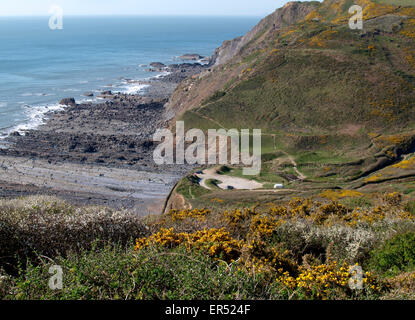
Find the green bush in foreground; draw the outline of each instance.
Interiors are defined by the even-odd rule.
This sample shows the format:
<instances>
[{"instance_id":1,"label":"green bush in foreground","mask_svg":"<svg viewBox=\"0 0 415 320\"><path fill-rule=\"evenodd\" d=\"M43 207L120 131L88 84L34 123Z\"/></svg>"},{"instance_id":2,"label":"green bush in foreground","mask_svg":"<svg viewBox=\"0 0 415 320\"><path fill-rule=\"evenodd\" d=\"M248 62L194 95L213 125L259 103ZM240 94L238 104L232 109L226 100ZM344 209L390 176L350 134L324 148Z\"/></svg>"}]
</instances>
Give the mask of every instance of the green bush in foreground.
<instances>
[{"instance_id":1,"label":"green bush in foreground","mask_svg":"<svg viewBox=\"0 0 415 320\"><path fill-rule=\"evenodd\" d=\"M371 257L371 261L370 263L373 269L383 273L386 275L395 275L403 271L405 272L415 270L415 232L409 232L411 233L401 234L396 236L387 241L378 249L373 251Z\"/></svg>"},{"instance_id":2,"label":"green bush in foreground","mask_svg":"<svg viewBox=\"0 0 415 320\"><path fill-rule=\"evenodd\" d=\"M0 293L3 294L2 299L43 299L52 300L57 299L70 300L145 299L273 299L281 298L278 294L276 284L268 282L261 276L253 277L233 267L214 260L205 255L195 252L189 252L183 247L172 250L158 250L150 248L137 253L131 248L114 247L109 246L99 249L95 249L78 254L69 254L67 258L57 258L54 262L45 260L45 264L36 266L29 264L25 270L20 270L20 276L14 279L14 283L0 281ZM49 279L52 275L48 273L49 267L56 264L63 268L63 290L51 290L48 286Z\"/></svg>"}]
</instances>

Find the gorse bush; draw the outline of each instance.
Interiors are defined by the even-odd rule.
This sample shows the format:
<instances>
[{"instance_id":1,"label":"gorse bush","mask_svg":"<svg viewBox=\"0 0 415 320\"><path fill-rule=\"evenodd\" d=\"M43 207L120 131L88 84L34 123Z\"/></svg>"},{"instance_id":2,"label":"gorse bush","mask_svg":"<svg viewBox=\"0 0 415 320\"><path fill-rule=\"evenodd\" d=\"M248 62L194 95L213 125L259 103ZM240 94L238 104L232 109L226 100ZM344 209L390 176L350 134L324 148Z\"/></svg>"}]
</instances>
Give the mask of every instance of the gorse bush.
<instances>
[{"instance_id":1,"label":"gorse bush","mask_svg":"<svg viewBox=\"0 0 415 320\"><path fill-rule=\"evenodd\" d=\"M179 246L183 244L189 249L195 249L204 252L210 256L213 257L219 258L230 263L237 255L237 251L241 249L243 243L234 239L230 236L230 234L223 229L213 229L198 231L192 234L186 233L175 233L173 229L162 229L161 231L146 238L137 239L135 249L140 250L151 245L158 245L163 247L172 248Z\"/></svg>"},{"instance_id":2,"label":"gorse bush","mask_svg":"<svg viewBox=\"0 0 415 320\"><path fill-rule=\"evenodd\" d=\"M379 248L372 252L371 265L374 269L380 272L392 275L396 274L402 271L410 271L415 270L415 232L410 232L412 233L399 234L387 241Z\"/></svg>"},{"instance_id":3,"label":"gorse bush","mask_svg":"<svg viewBox=\"0 0 415 320\"><path fill-rule=\"evenodd\" d=\"M35 258L40 255L51 257L71 251L90 247L92 242L98 239L113 242L126 244L135 238L146 234L146 227L138 216L127 212L110 210L106 208L92 207L86 207L80 208L71 206L60 200L50 197L40 197L36 196L23 199L9 200L0 200L0 266L10 270L10 266L15 265L16 259L22 258L24 260L28 257Z\"/></svg>"},{"instance_id":4,"label":"gorse bush","mask_svg":"<svg viewBox=\"0 0 415 320\"><path fill-rule=\"evenodd\" d=\"M374 299L389 293L390 282L403 287L402 281L389 282L378 276L376 272L383 274L391 269L409 271L413 261L415 223L412 215L403 209L403 203L381 199L383 205L362 209L348 207L336 201L319 202L314 200L297 198L260 210L251 208L222 211L204 209L174 210L165 215L155 216L144 220L127 212L95 207L74 207L54 198L44 197L29 198L0 202L1 262L4 268L0 268L0 298L7 299L242 299ZM48 286L49 266L60 265L63 271L63 290L51 290ZM353 275L349 270L357 264L363 267L361 291L352 289L349 282ZM397 232L406 236L391 239L382 246L383 239L388 239ZM405 288L413 286L408 282Z\"/></svg>"},{"instance_id":5,"label":"gorse bush","mask_svg":"<svg viewBox=\"0 0 415 320\"><path fill-rule=\"evenodd\" d=\"M375 246L379 232L365 230L349 225L343 219L352 211L337 202L322 204L305 199L294 199L287 207L276 207L265 213L250 209L229 211L224 213L223 220L228 230L211 228L188 233L175 232L173 228L161 230L147 237L137 239L135 250L139 252L147 248L166 249L185 248L190 251L195 250L209 256L215 260L224 262L251 276L261 275L265 279L281 288L280 294L294 298L322 299L332 297L351 298L356 296L356 292L350 288L349 281L352 276L350 262L362 259ZM378 295L388 287L377 279L375 275L367 271L362 275L363 287L359 297ZM200 220L199 216L187 211L187 215L181 215L183 219ZM204 223L208 223L212 213L205 210ZM337 225L326 225L325 220L330 219L338 223ZM167 216L175 220L173 212ZM374 219L370 224L376 224ZM339 257L343 262L337 261Z\"/></svg>"},{"instance_id":6,"label":"gorse bush","mask_svg":"<svg viewBox=\"0 0 415 320\"><path fill-rule=\"evenodd\" d=\"M353 296L353 291L348 283L352 280L350 271L353 267L346 264L339 266L336 261L331 261L325 264L314 266L300 266L297 277L293 277L287 272L282 273L277 280L285 285L287 289L307 297L316 298L329 298L334 292L337 297L342 296L344 297ZM370 272L365 272L362 276L361 280L365 286L363 290L368 291L372 294L375 294L383 290L381 282L376 279Z\"/></svg>"},{"instance_id":7,"label":"gorse bush","mask_svg":"<svg viewBox=\"0 0 415 320\"><path fill-rule=\"evenodd\" d=\"M205 209L202 210L194 209L192 210L169 210L171 211L167 214L173 221L182 220L183 220L190 217L197 217L203 220L210 211Z\"/></svg>"}]
</instances>

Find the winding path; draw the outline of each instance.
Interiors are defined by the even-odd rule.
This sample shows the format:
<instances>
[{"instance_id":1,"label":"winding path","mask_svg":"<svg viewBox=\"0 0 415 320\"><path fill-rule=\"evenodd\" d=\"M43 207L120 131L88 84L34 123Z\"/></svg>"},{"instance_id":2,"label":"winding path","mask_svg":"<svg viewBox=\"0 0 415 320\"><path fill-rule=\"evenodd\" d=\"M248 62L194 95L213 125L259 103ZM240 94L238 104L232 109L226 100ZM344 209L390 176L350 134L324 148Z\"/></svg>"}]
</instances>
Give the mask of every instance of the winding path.
<instances>
[{"instance_id":1,"label":"winding path","mask_svg":"<svg viewBox=\"0 0 415 320\"><path fill-rule=\"evenodd\" d=\"M276 141L276 134L264 134L264 133L261 135L266 136L272 136L274 140L274 150L283 153L289 160L292 163L294 171L296 172L298 179L298 180L302 181L306 179L308 177L298 170L298 167L296 162L293 156L292 156L283 150L277 148ZM211 118L207 116L201 114L196 111L191 110L190 112L191 112L203 118L216 124L220 127L226 130L227 130L222 124ZM206 189L210 189L206 184L206 180L201 180L200 185ZM219 175L217 176L223 177L223 175ZM207 178L210 179L217 179L215 178ZM249 189L252 190L254 189Z\"/></svg>"}]
</instances>

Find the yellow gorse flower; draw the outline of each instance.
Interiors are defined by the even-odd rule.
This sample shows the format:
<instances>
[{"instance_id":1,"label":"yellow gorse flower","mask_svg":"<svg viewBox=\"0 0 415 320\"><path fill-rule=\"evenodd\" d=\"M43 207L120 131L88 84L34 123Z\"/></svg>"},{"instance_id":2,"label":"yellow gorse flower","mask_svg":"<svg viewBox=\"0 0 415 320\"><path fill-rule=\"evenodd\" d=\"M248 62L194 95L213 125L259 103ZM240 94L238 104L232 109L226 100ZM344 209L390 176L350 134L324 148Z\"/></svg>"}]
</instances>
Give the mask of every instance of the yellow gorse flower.
<instances>
[{"instance_id":1,"label":"yellow gorse flower","mask_svg":"<svg viewBox=\"0 0 415 320\"><path fill-rule=\"evenodd\" d=\"M210 214L210 210L206 209L200 209L202 210L196 209L192 209L194 210L170 210L170 211L167 215L171 217L173 221L182 220L189 218L194 218L205 219L208 214Z\"/></svg>"},{"instance_id":2,"label":"yellow gorse flower","mask_svg":"<svg viewBox=\"0 0 415 320\"><path fill-rule=\"evenodd\" d=\"M225 229L206 229L192 233L176 233L173 228L169 229L162 229L157 233L145 238L137 239L136 242L135 250L139 251L148 246L153 245L171 248L184 244L189 249L196 249L207 253L212 257L219 258L228 262L229 262L239 255L240 248L241 249L244 242L233 239Z\"/></svg>"},{"instance_id":3,"label":"yellow gorse flower","mask_svg":"<svg viewBox=\"0 0 415 320\"><path fill-rule=\"evenodd\" d=\"M311 296L314 292L318 292L318 298L327 298L330 289L335 289L350 290L349 283L352 276L349 270L352 266L347 265L346 263L339 267L337 261L331 261L326 264L319 265L308 268L301 266L299 268L299 273L297 276L293 276L286 272L282 273L276 280L284 285L291 290L302 290L306 295ZM362 282L365 287L378 292L381 290L380 284L374 276L371 273L367 272L362 276Z\"/></svg>"}]
</instances>

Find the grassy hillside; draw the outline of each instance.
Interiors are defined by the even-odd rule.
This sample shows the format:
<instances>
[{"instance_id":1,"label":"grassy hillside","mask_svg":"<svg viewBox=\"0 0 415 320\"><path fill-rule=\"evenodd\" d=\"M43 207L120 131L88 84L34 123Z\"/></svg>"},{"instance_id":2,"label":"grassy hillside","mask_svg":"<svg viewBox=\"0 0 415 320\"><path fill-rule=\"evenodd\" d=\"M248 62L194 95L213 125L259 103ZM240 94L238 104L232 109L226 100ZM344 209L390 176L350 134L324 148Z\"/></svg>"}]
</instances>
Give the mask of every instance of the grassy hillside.
<instances>
[{"instance_id":1,"label":"grassy hillside","mask_svg":"<svg viewBox=\"0 0 415 320\"><path fill-rule=\"evenodd\" d=\"M390 184L382 184L383 180L369 179L380 170L388 170L388 181L413 183L415 168L409 164L405 170L389 170L393 166L414 154L415 146L415 8L405 5L404 1L340 0L327 0L322 3L289 3L262 21L249 34L248 41L226 62L217 65L197 78L189 79L180 86L171 99L169 107L177 112L177 119L184 120L187 128L200 128L206 130L210 128L261 128L263 135L263 172L256 178L265 182L277 182L282 176L287 187L301 192L316 189L316 193L329 188L361 189L373 189L391 192ZM347 12L352 4L363 6L364 30L350 30L348 23L351 15ZM289 157L293 158L298 169L309 178L301 184L285 177L293 173L294 164ZM226 45L221 48L228 54Z\"/></svg>"},{"instance_id":2,"label":"grassy hillside","mask_svg":"<svg viewBox=\"0 0 415 320\"><path fill-rule=\"evenodd\" d=\"M415 6L415 4L410 0L376 0L377 3L387 4L391 5L410 6Z\"/></svg>"},{"instance_id":3,"label":"grassy hillside","mask_svg":"<svg viewBox=\"0 0 415 320\"><path fill-rule=\"evenodd\" d=\"M213 69L211 73L196 81L191 90L197 91L212 79L228 76L226 85L181 116L192 127L208 128L212 126L230 128L261 128L268 133L289 132L295 134L320 134L341 131L348 125L360 126L361 133L374 132L394 132L413 129L415 116L412 106L415 98L414 85L414 46L413 37L415 9L403 8L378 4L368 0L355 2L364 6L365 28L363 32L349 29L347 24L349 16L347 12L351 2L343 0L325 2L300 22L277 30L268 30L256 40L252 40L231 62Z\"/></svg>"}]
</instances>

